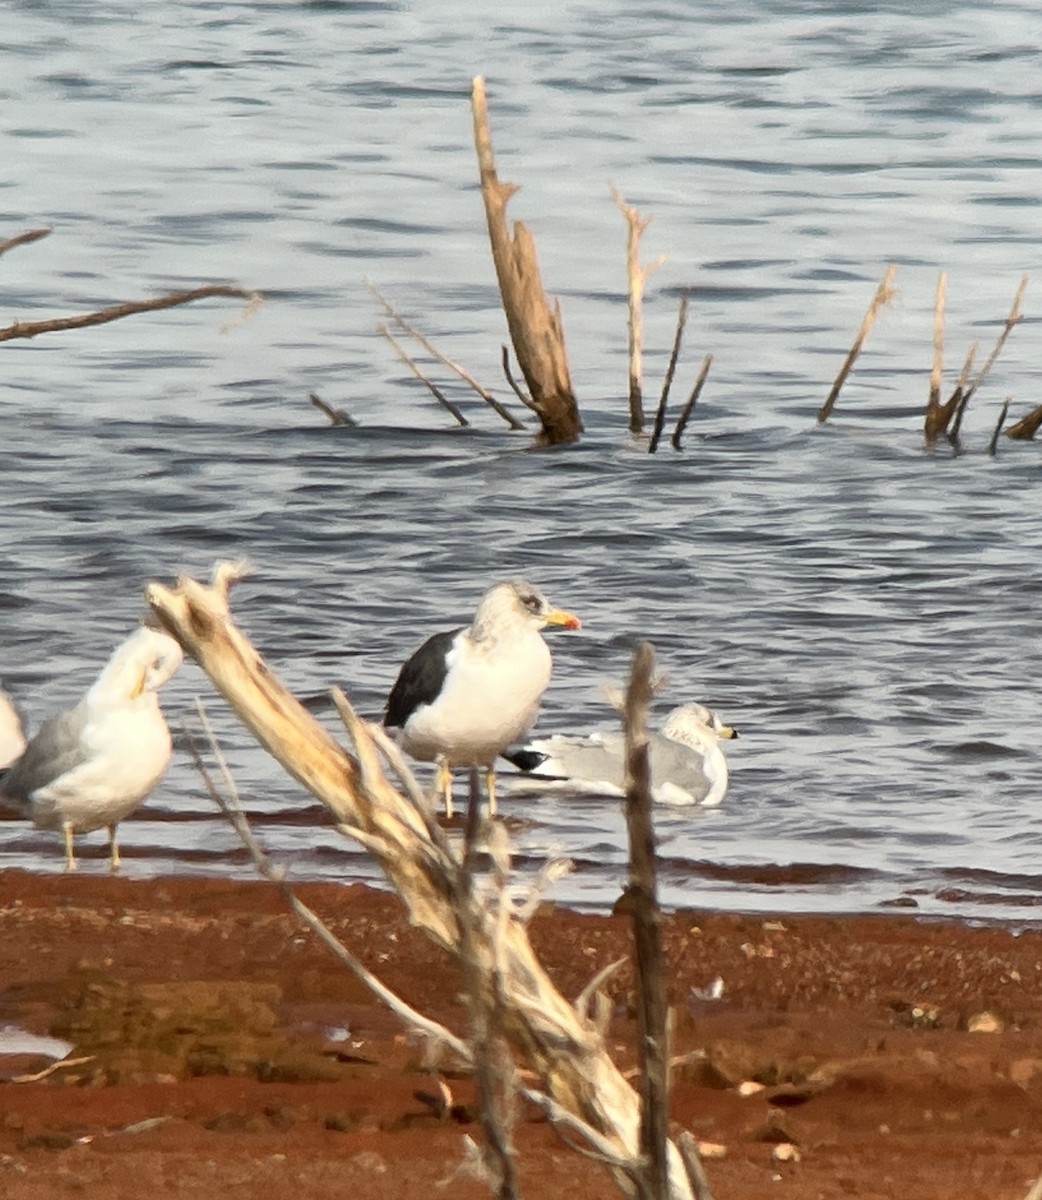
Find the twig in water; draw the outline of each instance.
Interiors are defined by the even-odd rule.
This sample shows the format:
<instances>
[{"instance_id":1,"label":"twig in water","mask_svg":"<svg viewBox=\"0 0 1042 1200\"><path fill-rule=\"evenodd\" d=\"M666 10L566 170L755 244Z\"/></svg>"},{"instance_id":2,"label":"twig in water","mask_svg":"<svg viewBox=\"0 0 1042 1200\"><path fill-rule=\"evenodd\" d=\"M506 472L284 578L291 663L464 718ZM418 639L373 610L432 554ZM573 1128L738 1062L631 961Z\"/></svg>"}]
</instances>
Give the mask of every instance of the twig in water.
<instances>
[{"instance_id":1,"label":"twig in water","mask_svg":"<svg viewBox=\"0 0 1042 1200\"><path fill-rule=\"evenodd\" d=\"M819 411L817 417L818 423L824 423L830 415L838 399L840 391L860 353L869 332L880 309L890 301L896 292L892 284L896 274L896 266L890 265L887 270L875 293L863 319L850 350L836 378L825 403Z\"/></svg>"},{"instance_id":2,"label":"twig in water","mask_svg":"<svg viewBox=\"0 0 1042 1200\"><path fill-rule=\"evenodd\" d=\"M1028 276L1024 275L1020 282L1002 330L991 353L975 377L955 404L954 422L948 436L953 445L957 443L963 415L970 400L987 375L997 359L1016 323L1022 318L1021 305L1028 281Z\"/></svg>"},{"instance_id":3,"label":"twig in water","mask_svg":"<svg viewBox=\"0 0 1042 1200\"><path fill-rule=\"evenodd\" d=\"M429 380L416 363L406 352L390 331L387 326L381 324L377 329L390 343L402 360L419 380L427 387L435 398L454 418L460 426L466 427L470 424L456 405L448 399L433 382Z\"/></svg>"},{"instance_id":4,"label":"twig in water","mask_svg":"<svg viewBox=\"0 0 1042 1200\"><path fill-rule=\"evenodd\" d=\"M947 275L942 271L938 278L935 300L933 332L933 360L928 401L928 410L935 409L940 405L940 393L942 380L944 309L946 295Z\"/></svg>"},{"instance_id":5,"label":"twig in water","mask_svg":"<svg viewBox=\"0 0 1042 1200\"><path fill-rule=\"evenodd\" d=\"M514 430L524 430L524 424L515 417L461 365L443 354L421 333L410 325L370 281L366 281L365 286L399 327L414 338L435 358L455 373L466 383Z\"/></svg>"},{"instance_id":6,"label":"twig in water","mask_svg":"<svg viewBox=\"0 0 1042 1200\"><path fill-rule=\"evenodd\" d=\"M82 328L107 323L131 315L179 306L196 300L214 297L229 297L243 299L248 302L247 311L251 311L262 300L259 293L222 285L212 285L168 294L151 300L128 302L74 317L58 318L32 322L18 322L0 329L0 342L17 338L33 338L42 333Z\"/></svg>"},{"instance_id":7,"label":"twig in water","mask_svg":"<svg viewBox=\"0 0 1042 1200\"><path fill-rule=\"evenodd\" d=\"M309 393L308 400L329 419L331 426L356 426L357 422L343 410L330 405L324 401L316 393Z\"/></svg>"},{"instance_id":8,"label":"twig in water","mask_svg":"<svg viewBox=\"0 0 1042 1200\"><path fill-rule=\"evenodd\" d=\"M533 400L520 387L516 381L510 369L510 355L509 348L505 345L501 345L501 363L503 372L511 388L520 401L532 411L539 412Z\"/></svg>"},{"instance_id":9,"label":"twig in water","mask_svg":"<svg viewBox=\"0 0 1042 1200\"><path fill-rule=\"evenodd\" d=\"M683 409L677 421L671 441L674 449L678 451L682 449L681 440L687 424L708 375L713 359L712 354L707 354L704 358L695 382Z\"/></svg>"},{"instance_id":10,"label":"twig in water","mask_svg":"<svg viewBox=\"0 0 1042 1200\"><path fill-rule=\"evenodd\" d=\"M1002 406L999 417L995 426L989 443L988 452L991 456L995 456L997 452L997 443L1011 403L1011 398L1007 397ZM1042 412L1042 408L1038 411Z\"/></svg>"},{"instance_id":11,"label":"twig in water","mask_svg":"<svg viewBox=\"0 0 1042 1200\"><path fill-rule=\"evenodd\" d=\"M687 318L689 292L685 291L682 296L679 309L672 351L663 382L659 405L649 446L649 453L655 453L663 430L668 397L675 371Z\"/></svg>"},{"instance_id":12,"label":"twig in water","mask_svg":"<svg viewBox=\"0 0 1042 1200\"><path fill-rule=\"evenodd\" d=\"M48 226L28 230L4 240L0 240L0 256L18 246L31 243L50 235L52 231Z\"/></svg>"},{"instance_id":13,"label":"twig in water","mask_svg":"<svg viewBox=\"0 0 1042 1200\"><path fill-rule=\"evenodd\" d=\"M645 284L649 275L667 261L664 255L645 267L641 267L639 254L640 238L651 223L652 217L642 218L637 209L628 205L615 185L611 185L611 195L628 225L627 245L629 384L630 433L642 434L644 426L644 417L642 393L642 368L643 326L642 307Z\"/></svg>"}]
</instances>

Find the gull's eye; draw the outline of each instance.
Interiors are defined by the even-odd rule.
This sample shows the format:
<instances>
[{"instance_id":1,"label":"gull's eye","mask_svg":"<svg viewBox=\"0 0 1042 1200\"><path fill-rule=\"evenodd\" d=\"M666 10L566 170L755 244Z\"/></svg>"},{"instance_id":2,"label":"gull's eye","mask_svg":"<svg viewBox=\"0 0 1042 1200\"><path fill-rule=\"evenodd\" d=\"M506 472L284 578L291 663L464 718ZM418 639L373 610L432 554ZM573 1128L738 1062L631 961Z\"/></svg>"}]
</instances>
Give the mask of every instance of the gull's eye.
<instances>
[{"instance_id":1,"label":"gull's eye","mask_svg":"<svg viewBox=\"0 0 1042 1200\"><path fill-rule=\"evenodd\" d=\"M523 593L520 597L521 602L525 609L534 615L539 615L542 610L542 603L540 597L533 593Z\"/></svg>"}]
</instances>

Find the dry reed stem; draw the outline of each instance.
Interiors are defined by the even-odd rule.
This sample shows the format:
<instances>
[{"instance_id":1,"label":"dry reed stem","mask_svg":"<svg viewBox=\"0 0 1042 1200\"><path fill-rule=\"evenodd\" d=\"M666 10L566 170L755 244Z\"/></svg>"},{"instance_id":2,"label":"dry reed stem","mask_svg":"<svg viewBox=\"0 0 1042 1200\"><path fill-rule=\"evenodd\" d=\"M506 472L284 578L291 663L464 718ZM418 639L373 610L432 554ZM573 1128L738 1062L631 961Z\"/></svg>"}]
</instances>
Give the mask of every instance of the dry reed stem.
<instances>
[{"instance_id":1,"label":"dry reed stem","mask_svg":"<svg viewBox=\"0 0 1042 1200\"><path fill-rule=\"evenodd\" d=\"M940 394L942 381L944 313L947 281L947 274L942 271L938 278L935 300L933 332L933 360L928 401L928 408L936 408L940 403Z\"/></svg>"},{"instance_id":2,"label":"dry reed stem","mask_svg":"<svg viewBox=\"0 0 1042 1200\"><path fill-rule=\"evenodd\" d=\"M408 354L391 332L387 326L381 324L378 328L378 332L387 339L397 353L399 357L411 371L428 389L435 398L454 418L461 427L469 427L470 423L457 406L444 395L441 391L423 372L415 361Z\"/></svg>"},{"instance_id":3,"label":"dry reed stem","mask_svg":"<svg viewBox=\"0 0 1042 1200\"><path fill-rule=\"evenodd\" d=\"M107 323L127 316L179 306L196 300L214 297L229 297L247 300L247 314L252 313L262 300L260 293L222 285L211 285L168 294L151 300L128 302L74 317L57 318L31 322L18 322L0 329L0 342L17 338L33 338L43 333L82 328Z\"/></svg>"},{"instance_id":4,"label":"dry reed stem","mask_svg":"<svg viewBox=\"0 0 1042 1200\"><path fill-rule=\"evenodd\" d=\"M650 644L641 641L635 650L625 701L625 750L626 756L625 809L629 846L629 876L625 899L632 918L637 986L638 1055L641 1101L640 1146L644 1184L641 1192L646 1200L669 1200L668 1142L669 1074L665 969L660 937L661 913L657 893L655 836L653 827L647 713L653 694L654 654Z\"/></svg>"},{"instance_id":5,"label":"dry reed stem","mask_svg":"<svg viewBox=\"0 0 1042 1200\"><path fill-rule=\"evenodd\" d=\"M704 358L694 384L683 409L678 418L671 441L674 449L678 451L682 450L682 438L691 415L703 388L713 361L713 354L707 354Z\"/></svg>"},{"instance_id":6,"label":"dry reed stem","mask_svg":"<svg viewBox=\"0 0 1042 1200\"><path fill-rule=\"evenodd\" d=\"M896 266L890 265L887 270L875 293L863 319L850 350L834 382L831 390L817 417L818 423L824 423L830 415L838 399L840 391L860 353L866 339L881 308L888 304L896 293L893 283L896 273Z\"/></svg>"},{"instance_id":7,"label":"dry reed stem","mask_svg":"<svg viewBox=\"0 0 1042 1200\"><path fill-rule=\"evenodd\" d=\"M332 426L356 426L357 422L343 410L335 407L324 401L315 393L309 393L308 398L311 404L324 414Z\"/></svg>"},{"instance_id":8,"label":"dry reed stem","mask_svg":"<svg viewBox=\"0 0 1042 1200\"><path fill-rule=\"evenodd\" d=\"M28 230L4 240L0 240L0 256L10 250L22 245L31 243L50 235L52 231L48 226Z\"/></svg>"},{"instance_id":9,"label":"dry reed stem","mask_svg":"<svg viewBox=\"0 0 1042 1200\"><path fill-rule=\"evenodd\" d=\"M430 354L458 376L479 396L514 430L524 430L524 424L516 418L461 365L443 354L430 342L428 338L416 329L396 310L371 281L365 281L365 287L400 328L418 341Z\"/></svg>"},{"instance_id":10,"label":"dry reed stem","mask_svg":"<svg viewBox=\"0 0 1042 1200\"><path fill-rule=\"evenodd\" d=\"M661 394L649 447L649 453L655 453L662 435L669 395L676 368L687 318L688 304L688 293L684 291L679 308L673 344L663 383Z\"/></svg>"},{"instance_id":11,"label":"dry reed stem","mask_svg":"<svg viewBox=\"0 0 1042 1200\"><path fill-rule=\"evenodd\" d=\"M484 79L477 75L472 82L472 114L481 188L495 269L512 344L541 425L540 441L550 445L576 441L584 430L570 379L559 303L551 307L543 290L532 235L521 221L513 222L513 235L507 228L506 205L518 186L498 180L490 133Z\"/></svg>"},{"instance_id":12,"label":"dry reed stem","mask_svg":"<svg viewBox=\"0 0 1042 1200\"><path fill-rule=\"evenodd\" d=\"M289 692L234 623L229 605L229 587L244 574L241 564L220 563L209 587L184 576L172 587L152 581L145 597L161 623L197 662L259 742L296 779L331 810L335 818L365 845L403 900L411 921L458 959L460 954L460 918L453 905L453 876L459 860L429 835L429 817L389 782L383 770L377 744L364 722L355 722L355 755L347 753ZM595 1027L579 1018L571 1004L556 990L530 945L524 923L508 912L495 923L499 933L494 952L478 947L502 978L502 1031L521 1063L534 1071L550 1099L611 1146L619 1164L633 1159L638 1152L640 1117L638 1098L611 1059ZM689 1200L691 1192L678 1149L669 1146L671 1200ZM622 1180L629 1196L633 1187Z\"/></svg>"},{"instance_id":13,"label":"dry reed stem","mask_svg":"<svg viewBox=\"0 0 1042 1200\"><path fill-rule=\"evenodd\" d=\"M645 267L640 266L640 239L650 224L653 217L642 218L637 209L627 205L614 183L610 188L612 197L627 223L628 332L630 433L642 434L644 426L644 416L642 390L643 315L642 308L646 281L649 275L667 260L663 255Z\"/></svg>"}]
</instances>

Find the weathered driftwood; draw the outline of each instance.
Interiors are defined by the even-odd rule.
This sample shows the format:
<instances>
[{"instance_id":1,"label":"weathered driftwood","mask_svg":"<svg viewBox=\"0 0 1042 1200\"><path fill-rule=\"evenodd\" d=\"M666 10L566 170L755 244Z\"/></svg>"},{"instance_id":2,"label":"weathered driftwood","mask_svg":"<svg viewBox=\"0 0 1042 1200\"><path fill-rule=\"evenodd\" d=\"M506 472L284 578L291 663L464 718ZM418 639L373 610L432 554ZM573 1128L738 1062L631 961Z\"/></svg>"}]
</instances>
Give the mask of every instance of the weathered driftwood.
<instances>
[{"instance_id":1,"label":"weathered driftwood","mask_svg":"<svg viewBox=\"0 0 1042 1200\"><path fill-rule=\"evenodd\" d=\"M244 569L228 563L218 565L211 587L185 577L172 587L153 581L145 595L156 616L197 662L260 743L296 779L332 811L343 830L365 845L400 895L413 922L453 955L461 956L461 927L454 904L460 863L421 794L403 778L401 792L389 782L383 765L394 760L380 753L380 732L365 725L347 705L341 710L356 752L350 755L287 690L232 621L227 591ZM556 1121L576 1121L600 1138L623 1190L631 1195L639 1146L640 1108L637 1096L612 1061L596 1026L577 1012L554 987L532 949L521 913L501 910L495 937L485 936L477 948L487 975L501 980L501 1032L521 1061L536 1073L545 1092L532 1097ZM670 1197L685 1200L693 1195L679 1150L671 1143L668 1149Z\"/></svg>"},{"instance_id":2,"label":"weathered driftwood","mask_svg":"<svg viewBox=\"0 0 1042 1200\"><path fill-rule=\"evenodd\" d=\"M49 227L40 227L23 232L6 239L0 240L0 256L12 249L41 239L50 235L52 231Z\"/></svg>"},{"instance_id":3,"label":"weathered driftwood","mask_svg":"<svg viewBox=\"0 0 1042 1200\"><path fill-rule=\"evenodd\" d=\"M663 430L668 400L678 360L687 318L688 304L688 293L685 291L681 299L673 344L664 379L652 434L649 443L649 453L656 453Z\"/></svg>"},{"instance_id":4,"label":"weathered driftwood","mask_svg":"<svg viewBox=\"0 0 1042 1200\"><path fill-rule=\"evenodd\" d=\"M1038 430L1042 425L1042 404L1007 429L1006 436L1016 440L1030 440L1034 438Z\"/></svg>"},{"instance_id":5,"label":"weathered driftwood","mask_svg":"<svg viewBox=\"0 0 1042 1200\"><path fill-rule=\"evenodd\" d=\"M633 434L643 433L644 419L642 385L643 319L643 295L648 276L666 261L663 255L643 268L640 263L640 239L651 222L652 217L642 218L637 209L628 205L617 188L612 184L611 191L612 197L627 223L628 335L629 365L629 386L628 390L630 419L629 428Z\"/></svg>"},{"instance_id":6,"label":"weathered driftwood","mask_svg":"<svg viewBox=\"0 0 1042 1200\"><path fill-rule=\"evenodd\" d=\"M863 319L850 350L835 380L825 403L818 412L817 421L823 424L830 415L837 401L842 387L859 355L870 330L880 309L888 303L895 293L893 282L896 272L896 267L891 265L887 270L875 293Z\"/></svg>"},{"instance_id":7,"label":"weathered driftwood","mask_svg":"<svg viewBox=\"0 0 1042 1200\"><path fill-rule=\"evenodd\" d=\"M523 430L525 425L511 413L460 364L446 356L435 347L427 337L408 322L404 318L372 283L367 280L366 288L401 330L407 333L419 342L429 354L458 376L463 381L514 430Z\"/></svg>"},{"instance_id":8,"label":"weathered driftwood","mask_svg":"<svg viewBox=\"0 0 1042 1200\"><path fill-rule=\"evenodd\" d=\"M18 322L0 329L0 342L20 338L32 338L44 333L82 328L106 323L131 315L179 306L196 300L214 297L231 297L248 301L247 314L260 304L262 298L259 293L222 285L210 285L172 293L149 300L127 302L93 312L71 317L55 318L29 322Z\"/></svg>"},{"instance_id":9,"label":"weathered driftwood","mask_svg":"<svg viewBox=\"0 0 1042 1200\"><path fill-rule=\"evenodd\" d=\"M514 351L542 427L541 440L549 445L575 441L584 430L570 379L559 303L551 307L543 290L532 235L523 222L514 222L512 237L507 225L506 206L518 185L501 182L497 175L491 139L483 77L477 76L472 83L472 114L481 186L495 269Z\"/></svg>"}]
</instances>

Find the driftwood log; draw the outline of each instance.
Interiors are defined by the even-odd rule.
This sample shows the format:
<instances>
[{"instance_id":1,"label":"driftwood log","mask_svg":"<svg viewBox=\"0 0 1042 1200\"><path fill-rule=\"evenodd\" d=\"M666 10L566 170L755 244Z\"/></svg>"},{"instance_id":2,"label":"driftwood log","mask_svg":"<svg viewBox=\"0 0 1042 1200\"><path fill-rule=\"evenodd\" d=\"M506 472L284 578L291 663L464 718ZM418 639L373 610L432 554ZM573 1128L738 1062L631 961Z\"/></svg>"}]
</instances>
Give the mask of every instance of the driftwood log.
<instances>
[{"instance_id":1,"label":"driftwood log","mask_svg":"<svg viewBox=\"0 0 1042 1200\"><path fill-rule=\"evenodd\" d=\"M576 441L583 431L578 405L571 385L559 302L551 307L543 290L532 235L523 222L513 222L513 236L507 226L506 205L519 186L500 181L496 172L483 78L478 76L472 82L472 115L481 186L494 263L505 315L518 364L527 384L534 409L541 423L540 440L546 444L562 444Z\"/></svg>"},{"instance_id":2,"label":"driftwood log","mask_svg":"<svg viewBox=\"0 0 1042 1200\"><path fill-rule=\"evenodd\" d=\"M415 787L395 788L386 776L376 739L350 709L343 714L356 751L351 755L297 701L236 626L229 607L228 590L244 569L226 562L217 566L211 586L183 577L172 587L155 581L146 588L146 599L161 623L193 657L258 741L290 774L331 810L343 830L369 850L405 903L411 921L459 960L464 936L453 900L460 863L448 842L432 835L432 814L416 800ZM525 921L516 912L504 920L499 913L490 917L498 926L495 938L483 939L478 949L488 975L498 974L501 1031L521 1063L534 1071L554 1106L596 1132L610 1152L616 1179L625 1194L635 1196L642 1169L641 1107L637 1095L610 1058L597 1025L585 1015L585 1003L573 1006L554 987L529 943ZM692 1192L681 1153L671 1141L666 1148L670 1200L690 1200Z\"/></svg>"}]
</instances>

